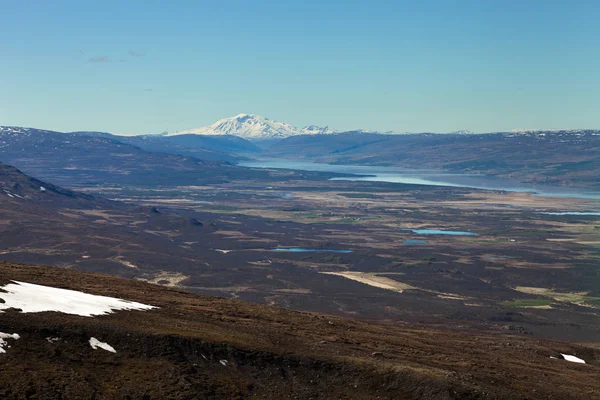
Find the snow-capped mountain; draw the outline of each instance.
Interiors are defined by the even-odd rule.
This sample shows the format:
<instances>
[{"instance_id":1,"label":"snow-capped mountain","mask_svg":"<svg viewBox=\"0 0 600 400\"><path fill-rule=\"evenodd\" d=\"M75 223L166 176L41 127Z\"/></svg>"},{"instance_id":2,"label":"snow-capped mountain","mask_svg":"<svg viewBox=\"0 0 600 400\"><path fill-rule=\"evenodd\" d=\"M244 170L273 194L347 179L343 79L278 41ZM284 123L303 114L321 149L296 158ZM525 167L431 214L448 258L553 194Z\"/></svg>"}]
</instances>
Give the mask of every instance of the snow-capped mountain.
<instances>
[{"instance_id":1,"label":"snow-capped mountain","mask_svg":"<svg viewBox=\"0 0 600 400\"><path fill-rule=\"evenodd\" d=\"M181 131L168 134L167 136L181 135L186 134L209 135L233 135L241 137L245 139L253 140L283 138L291 136L310 134L329 134L337 132L337 131L328 127L320 127L312 125L300 129L287 123L270 120L261 116L249 114L240 114L233 117L219 120L211 125L200 128Z\"/></svg>"},{"instance_id":2,"label":"snow-capped mountain","mask_svg":"<svg viewBox=\"0 0 600 400\"><path fill-rule=\"evenodd\" d=\"M594 129L513 129L510 133L530 134L545 133L549 133L553 134L557 133L568 134L586 134L598 131Z\"/></svg>"},{"instance_id":3,"label":"snow-capped mountain","mask_svg":"<svg viewBox=\"0 0 600 400\"><path fill-rule=\"evenodd\" d=\"M305 127L300 130L302 134L328 134L337 133L338 131L327 126L323 127L321 127L314 125L310 125Z\"/></svg>"},{"instance_id":4,"label":"snow-capped mountain","mask_svg":"<svg viewBox=\"0 0 600 400\"><path fill-rule=\"evenodd\" d=\"M475 134L475 132L469 130L463 129L462 130L458 130L456 131L450 132L450 134L461 135L468 135Z\"/></svg>"}]
</instances>

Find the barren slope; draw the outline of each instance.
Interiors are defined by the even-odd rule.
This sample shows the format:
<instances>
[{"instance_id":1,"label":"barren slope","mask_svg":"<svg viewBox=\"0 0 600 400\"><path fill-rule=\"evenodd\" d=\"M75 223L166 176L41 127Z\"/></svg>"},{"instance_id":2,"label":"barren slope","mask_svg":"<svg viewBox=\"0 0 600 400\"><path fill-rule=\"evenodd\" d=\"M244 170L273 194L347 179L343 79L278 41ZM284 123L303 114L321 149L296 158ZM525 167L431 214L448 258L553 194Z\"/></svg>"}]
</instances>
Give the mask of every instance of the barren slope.
<instances>
[{"instance_id":1,"label":"barren slope","mask_svg":"<svg viewBox=\"0 0 600 400\"><path fill-rule=\"evenodd\" d=\"M0 313L0 331L20 335L0 358L0 398L186 399L285 398L314 399L480 399L569 399L597 398L600 394L598 382L600 352L594 349L557 342L539 341L521 337L480 335L468 336L447 332L406 327L374 325L321 315L288 311L266 306L191 294L154 285L108 276L53 268L0 263L0 286L14 280L59 287L150 304L161 308L148 311L118 311L113 314L92 318L56 313L19 313L15 311ZM560 352L577 355L589 364L577 364L549 357ZM111 345L117 353L91 348L88 342L91 336Z\"/></svg>"}]
</instances>

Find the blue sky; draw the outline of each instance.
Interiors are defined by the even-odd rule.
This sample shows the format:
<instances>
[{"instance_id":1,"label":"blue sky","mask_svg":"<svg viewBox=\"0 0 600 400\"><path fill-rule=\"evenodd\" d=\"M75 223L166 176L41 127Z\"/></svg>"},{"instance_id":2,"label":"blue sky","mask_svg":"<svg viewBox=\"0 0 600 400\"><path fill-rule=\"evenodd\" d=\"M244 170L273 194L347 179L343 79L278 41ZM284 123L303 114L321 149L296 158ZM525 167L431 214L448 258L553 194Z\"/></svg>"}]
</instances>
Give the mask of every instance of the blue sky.
<instances>
[{"instance_id":1,"label":"blue sky","mask_svg":"<svg viewBox=\"0 0 600 400\"><path fill-rule=\"evenodd\" d=\"M596 1L509 0L497 1L352 1L266 1L200 1L62 1L0 0L0 125L30 126L58 130L96 130L124 134L152 133L199 127L239 113L252 113L302 126L309 124L327 125L344 130L360 128L388 131L444 132L462 129L493 131L521 128L600 128L600 3Z\"/></svg>"}]
</instances>

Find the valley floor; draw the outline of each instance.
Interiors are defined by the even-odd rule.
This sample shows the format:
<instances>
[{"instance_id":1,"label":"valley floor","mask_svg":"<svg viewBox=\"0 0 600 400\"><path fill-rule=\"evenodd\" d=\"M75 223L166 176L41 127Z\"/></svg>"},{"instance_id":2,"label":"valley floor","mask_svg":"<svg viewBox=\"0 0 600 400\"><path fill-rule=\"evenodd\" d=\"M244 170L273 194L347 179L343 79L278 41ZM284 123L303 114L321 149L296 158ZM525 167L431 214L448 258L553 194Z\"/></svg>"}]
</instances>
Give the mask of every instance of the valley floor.
<instances>
[{"instance_id":1,"label":"valley floor","mask_svg":"<svg viewBox=\"0 0 600 400\"><path fill-rule=\"evenodd\" d=\"M125 186L97 187L80 186L76 189L120 200L109 207L100 205L92 210L72 208L58 210L59 221L15 221L5 228L16 240L3 243L2 256L6 260L47 264L90 271L105 272L202 293L274 305L285 308L361 318L373 321L501 333L515 332L536 337L585 342L596 341L600 334L600 238L598 200L588 199L538 197L522 193L368 182L305 180L282 174L281 181L236 181L215 185L148 188ZM56 224L69 224L62 231Z\"/></svg>"}]
</instances>

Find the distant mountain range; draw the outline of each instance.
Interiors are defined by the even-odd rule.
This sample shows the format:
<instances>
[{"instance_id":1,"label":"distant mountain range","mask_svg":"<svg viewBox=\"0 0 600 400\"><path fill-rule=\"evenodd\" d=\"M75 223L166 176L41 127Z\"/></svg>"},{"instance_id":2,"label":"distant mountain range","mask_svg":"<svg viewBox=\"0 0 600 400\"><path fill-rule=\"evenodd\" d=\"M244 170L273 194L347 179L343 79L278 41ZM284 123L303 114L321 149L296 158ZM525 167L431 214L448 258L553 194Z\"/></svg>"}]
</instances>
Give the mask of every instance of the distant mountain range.
<instances>
[{"instance_id":1,"label":"distant mountain range","mask_svg":"<svg viewBox=\"0 0 600 400\"><path fill-rule=\"evenodd\" d=\"M210 136L235 136L252 141L283 139L295 136L308 135L327 135L351 132L355 133L389 135L403 135L430 134L434 132L408 132L388 131L384 132L366 129L357 129L350 131L339 131L328 126L309 125L302 128L298 128L288 123L276 121L257 115L241 113L233 117L221 119L210 125L198 128L169 133L165 132L157 135L144 135L156 137L168 137L185 135ZM490 132L494 133L501 133L535 135L544 136L548 134L559 134L574 135L578 134L587 135L599 131L591 129L514 129L509 132ZM454 131L438 133L444 135L477 135L482 133L464 129Z\"/></svg>"},{"instance_id":2,"label":"distant mountain range","mask_svg":"<svg viewBox=\"0 0 600 400\"><path fill-rule=\"evenodd\" d=\"M263 171L245 169L231 164L238 157L206 148L252 150L251 144L241 138L225 137L210 138L200 137L189 138L185 136L173 138L157 137L153 140L142 137L120 137L105 133L91 132L65 133L31 128L7 127L0 127L0 161L15 166L23 172L65 187L72 188L80 184L124 184L131 183L140 184L145 182L149 185L174 184L184 185L213 183L226 181L236 177L247 176L258 179L269 175Z\"/></svg>"},{"instance_id":3,"label":"distant mountain range","mask_svg":"<svg viewBox=\"0 0 600 400\"><path fill-rule=\"evenodd\" d=\"M393 166L408 168L424 168L499 176L532 183L600 188L600 130L525 130L484 134L467 131L457 131L444 134L425 133L411 134L395 134L363 131L337 132L331 129L312 126L301 129L264 118L245 114L213 124L220 132L212 132L207 128L200 129L201 133L181 132L173 136L158 135L120 136L99 132L81 132L63 133L22 127L0 127L0 161L14 165L25 172L67 187L84 182L124 183L146 181L154 183L204 184L236 178L262 175L259 170L249 170L232 165L250 159L279 158L338 164Z\"/></svg>"},{"instance_id":4,"label":"distant mountain range","mask_svg":"<svg viewBox=\"0 0 600 400\"><path fill-rule=\"evenodd\" d=\"M600 171L600 130L575 130L571 131L533 131L475 134L456 133L448 134L416 134L388 135L360 132L350 132L333 135L301 136L289 137L271 144L266 152L271 158L300 160L321 163L351 165L394 166L412 169L422 168L499 176L531 183L566 186L579 186L599 189L600 185L598 178Z\"/></svg>"},{"instance_id":5,"label":"distant mountain range","mask_svg":"<svg viewBox=\"0 0 600 400\"><path fill-rule=\"evenodd\" d=\"M166 134L166 136L173 136L189 134L204 135L233 135L252 140L258 140L282 138L299 135L333 134L338 131L327 126L323 127L314 125L310 125L300 129L290 124L283 122L273 121L261 116L249 114L239 114L233 117L221 119L211 125L199 128L187 130Z\"/></svg>"}]
</instances>

